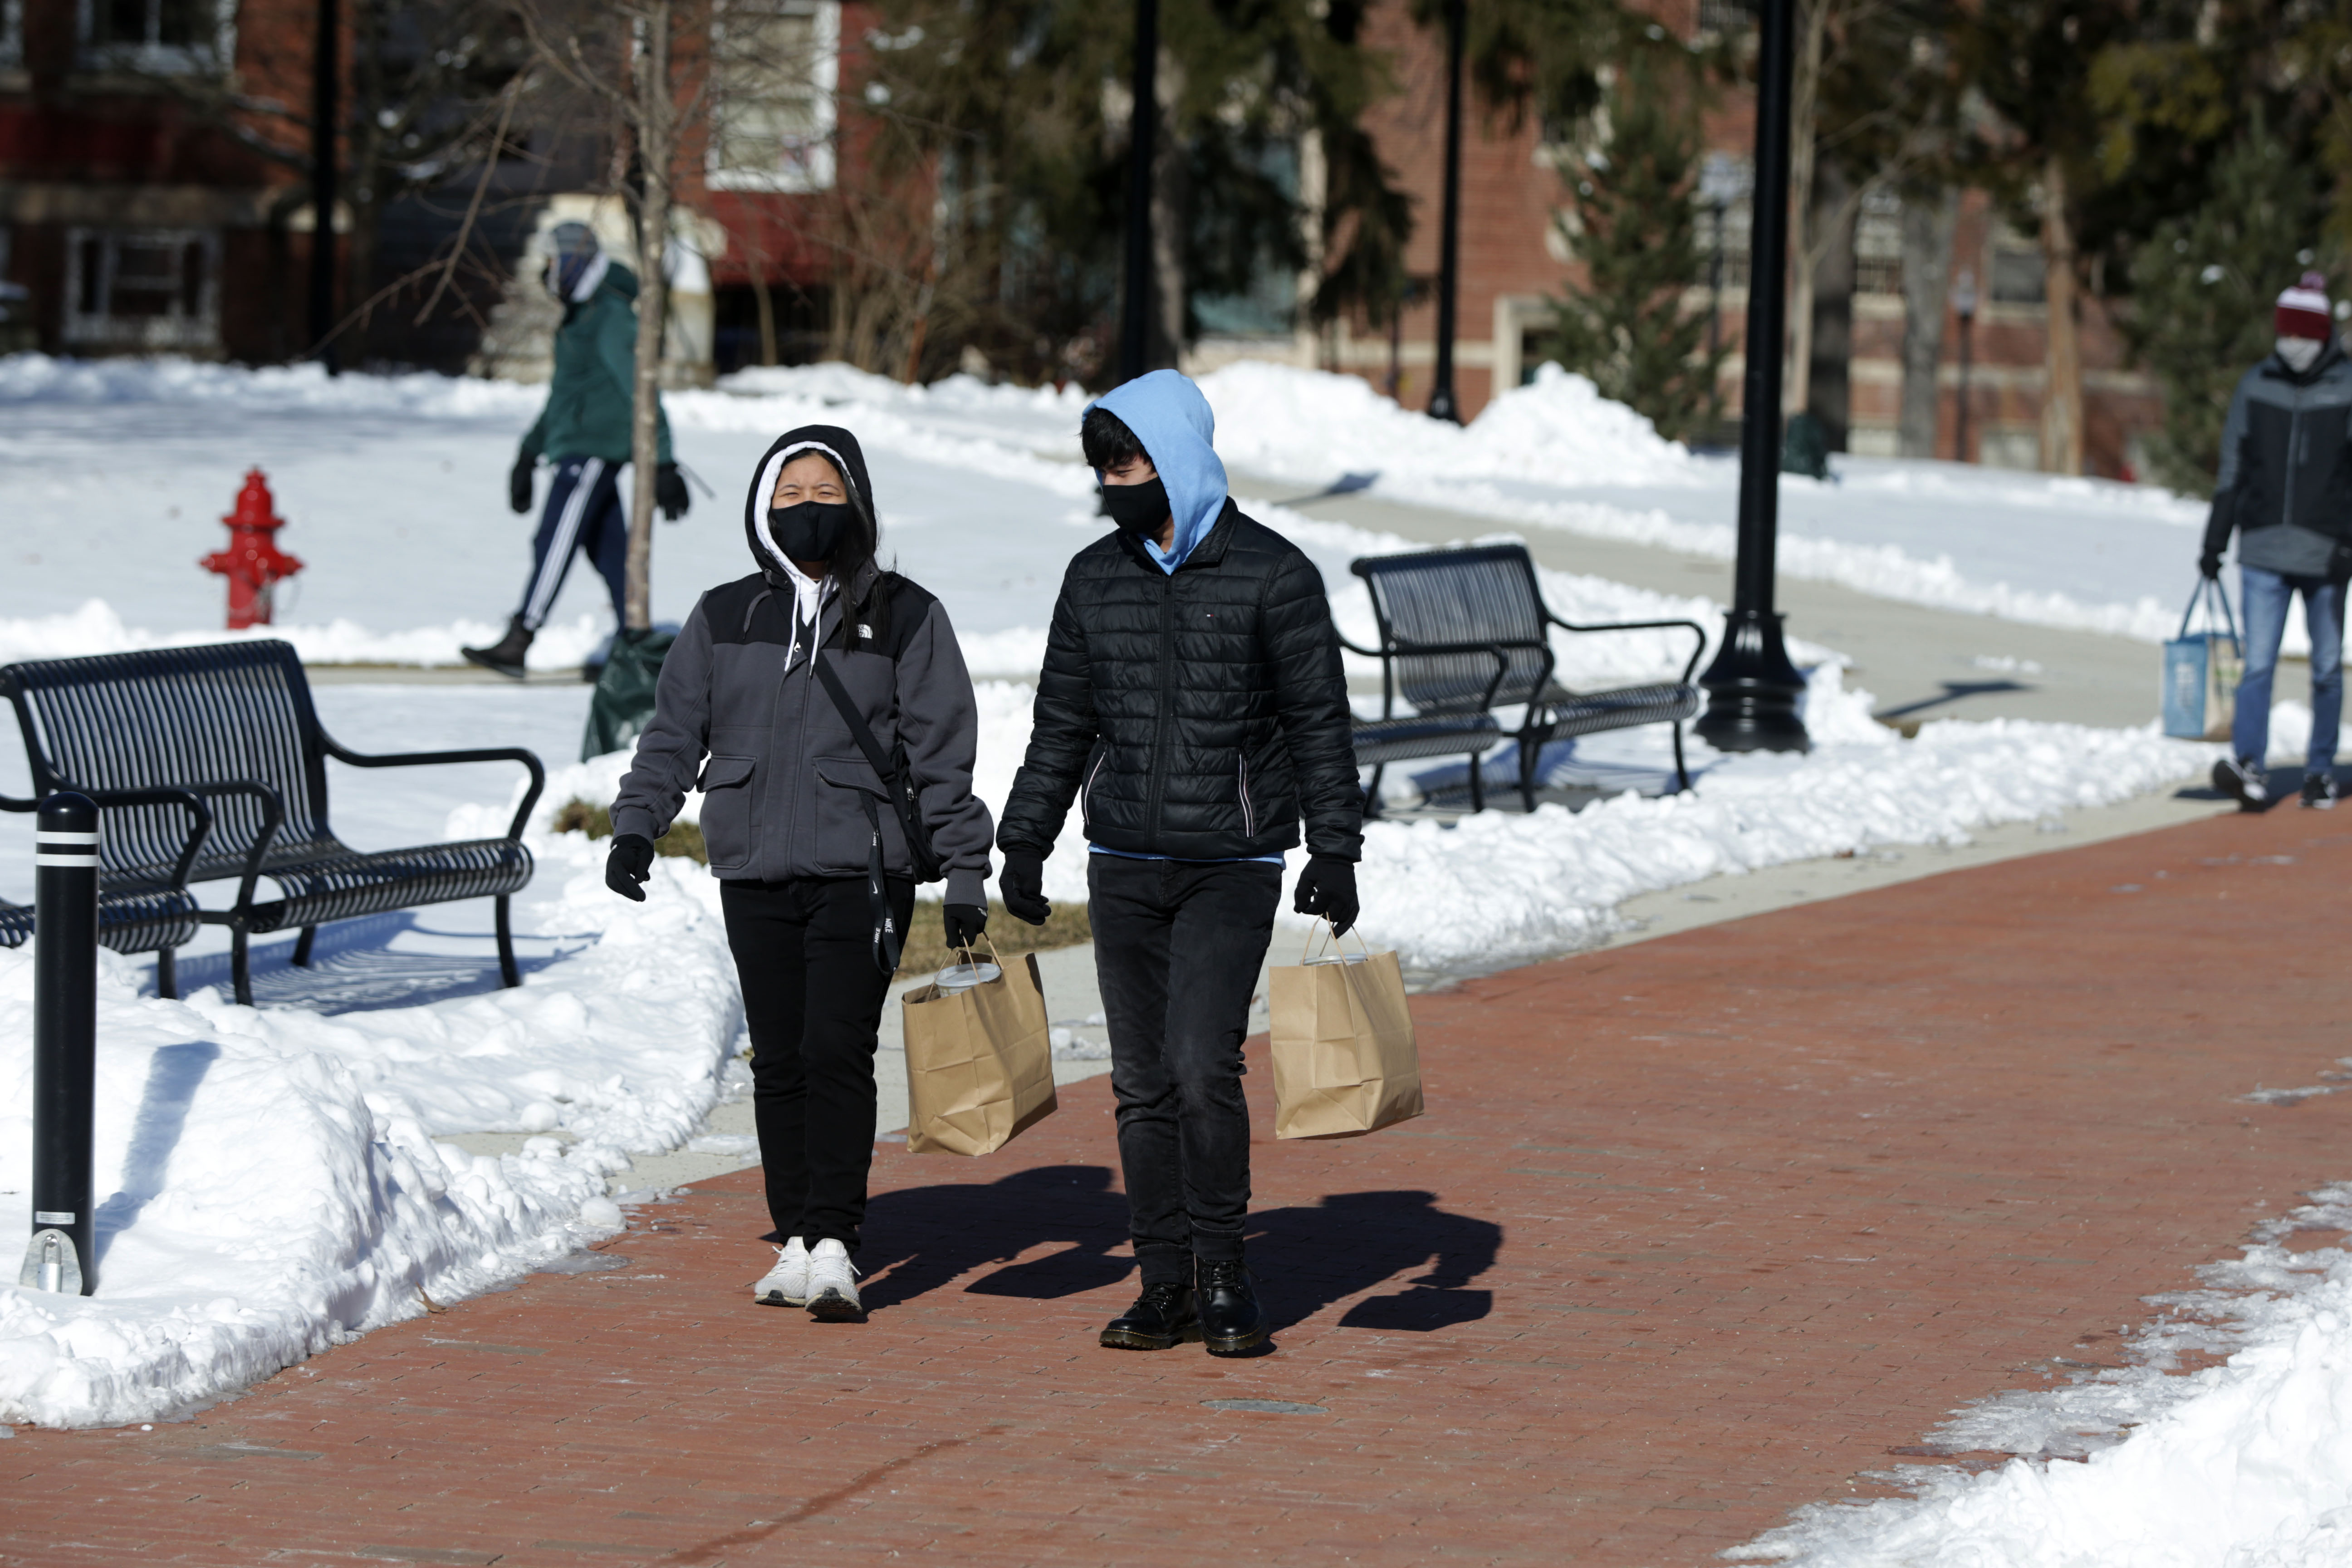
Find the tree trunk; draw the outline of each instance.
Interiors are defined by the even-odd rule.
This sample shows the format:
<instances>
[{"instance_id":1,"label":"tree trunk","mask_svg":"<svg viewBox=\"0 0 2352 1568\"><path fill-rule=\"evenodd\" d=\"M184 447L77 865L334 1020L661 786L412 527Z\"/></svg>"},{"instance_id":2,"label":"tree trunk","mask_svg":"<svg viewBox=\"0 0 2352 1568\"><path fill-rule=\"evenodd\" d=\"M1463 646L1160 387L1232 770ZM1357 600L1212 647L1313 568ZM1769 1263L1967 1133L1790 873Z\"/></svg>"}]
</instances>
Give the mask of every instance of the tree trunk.
<instances>
[{"instance_id":1,"label":"tree trunk","mask_svg":"<svg viewBox=\"0 0 2352 1568\"><path fill-rule=\"evenodd\" d=\"M638 235L640 282L635 353L632 440L633 483L625 567L625 618L628 630L650 628L650 551L655 507L656 468L658 451L659 371L665 328L667 289L664 264L669 231L675 106L672 96L670 64L672 0L652 0L646 8L642 47L637 59L635 92L643 185Z\"/></svg>"},{"instance_id":2,"label":"tree trunk","mask_svg":"<svg viewBox=\"0 0 2352 1568\"><path fill-rule=\"evenodd\" d=\"M1833 160L1818 167L1814 185L1813 226L1820 250L1810 268L1812 281L1806 408L1822 425L1831 450L1847 451L1851 419L1850 364L1853 344L1853 300L1856 284L1855 232L1860 203L1843 166Z\"/></svg>"},{"instance_id":3,"label":"tree trunk","mask_svg":"<svg viewBox=\"0 0 2352 1568\"><path fill-rule=\"evenodd\" d=\"M1183 86L1182 67L1163 47L1155 74L1160 110L1152 165L1151 239L1153 299L1146 367L1152 369L1178 367L1184 346L1188 296L1184 248L1189 201L1187 161L1173 110Z\"/></svg>"},{"instance_id":4,"label":"tree trunk","mask_svg":"<svg viewBox=\"0 0 2352 1568\"><path fill-rule=\"evenodd\" d=\"M1782 401L1784 415L1809 408L1812 326L1814 226L1812 191L1815 172L1820 79L1832 0L1799 0L1801 29L1792 71L1790 104L1790 171L1789 332Z\"/></svg>"},{"instance_id":5,"label":"tree trunk","mask_svg":"<svg viewBox=\"0 0 2352 1568\"><path fill-rule=\"evenodd\" d=\"M2084 392L2080 354L2074 237L2072 231L2066 175L2062 158L2053 153L2045 162L2042 186L2042 241L2045 263L2046 343L2044 395L2040 431L2040 461L2043 471L2079 476L2084 467Z\"/></svg>"},{"instance_id":6,"label":"tree trunk","mask_svg":"<svg viewBox=\"0 0 2352 1568\"><path fill-rule=\"evenodd\" d=\"M1934 458L1939 448L1940 395L1937 383L1948 307L1949 267L1957 220L1958 192L1948 189L1932 197L1918 193L1905 201L1902 224L1905 323L1902 351L1903 374L1899 424L1899 455L1911 458Z\"/></svg>"}]
</instances>

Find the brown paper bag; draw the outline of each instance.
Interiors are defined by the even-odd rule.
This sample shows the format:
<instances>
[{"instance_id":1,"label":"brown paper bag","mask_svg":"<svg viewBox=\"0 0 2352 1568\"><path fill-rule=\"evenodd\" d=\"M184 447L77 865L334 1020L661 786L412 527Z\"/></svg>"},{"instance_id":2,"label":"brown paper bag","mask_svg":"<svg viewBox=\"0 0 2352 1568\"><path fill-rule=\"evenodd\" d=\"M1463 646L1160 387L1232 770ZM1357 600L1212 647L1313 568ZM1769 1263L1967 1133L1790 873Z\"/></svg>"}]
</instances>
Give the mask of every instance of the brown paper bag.
<instances>
[{"instance_id":1,"label":"brown paper bag","mask_svg":"<svg viewBox=\"0 0 2352 1568\"><path fill-rule=\"evenodd\" d=\"M1423 1111L1415 1034L1395 952L1367 952L1360 956L1270 969L1270 1045L1277 1105L1276 1132L1278 1138L1353 1137L1421 1115Z\"/></svg>"},{"instance_id":2,"label":"brown paper bag","mask_svg":"<svg viewBox=\"0 0 2352 1568\"><path fill-rule=\"evenodd\" d=\"M908 1096L908 1147L910 1152L990 1153L1056 1109L1048 1022L1034 954L1012 966L994 959L1003 972L998 978L961 992L942 993L935 983L908 990L902 998Z\"/></svg>"}]
</instances>

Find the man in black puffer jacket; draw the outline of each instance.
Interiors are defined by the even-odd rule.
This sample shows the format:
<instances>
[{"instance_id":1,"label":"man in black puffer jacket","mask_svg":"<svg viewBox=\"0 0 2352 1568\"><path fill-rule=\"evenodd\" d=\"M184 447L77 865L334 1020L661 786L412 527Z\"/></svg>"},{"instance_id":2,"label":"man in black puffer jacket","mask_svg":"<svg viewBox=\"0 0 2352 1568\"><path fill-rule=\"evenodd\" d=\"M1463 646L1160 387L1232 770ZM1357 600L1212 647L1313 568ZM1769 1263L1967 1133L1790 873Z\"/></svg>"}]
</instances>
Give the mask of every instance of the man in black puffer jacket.
<instances>
[{"instance_id":1,"label":"man in black puffer jacket","mask_svg":"<svg viewBox=\"0 0 2352 1568\"><path fill-rule=\"evenodd\" d=\"M1054 614L1028 752L1002 815L1000 892L1009 911L1034 923L1047 917L1041 870L1076 797L1089 842L1089 907L1112 1052L1119 1147L1143 1290L1136 1305L1102 1332L1106 1347L1156 1350L1202 1339L1213 1354L1246 1351L1265 1338L1265 1321L1242 1259L1249 1192L1247 1110L1240 1080L1250 998L1270 939L1286 851L1299 845L1301 818L1310 858L1299 879L1295 908L1347 930L1359 913L1353 870L1360 851L1361 800L1338 640L1319 573L1296 546L1238 511L1212 445L1213 416L1196 385L1166 370L1128 383L1087 410L1080 433L1116 529L1071 562Z\"/></svg>"}]
</instances>

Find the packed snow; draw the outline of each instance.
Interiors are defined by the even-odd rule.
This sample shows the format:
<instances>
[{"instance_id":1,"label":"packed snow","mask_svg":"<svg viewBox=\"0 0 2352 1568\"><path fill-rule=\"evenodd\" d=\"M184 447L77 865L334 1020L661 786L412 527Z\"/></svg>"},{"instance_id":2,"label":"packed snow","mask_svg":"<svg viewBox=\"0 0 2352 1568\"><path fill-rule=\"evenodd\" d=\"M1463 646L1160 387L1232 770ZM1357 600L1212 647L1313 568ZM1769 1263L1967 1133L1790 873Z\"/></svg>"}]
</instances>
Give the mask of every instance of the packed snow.
<instances>
[{"instance_id":1,"label":"packed snow","mask_svg":"<svg viewBox=\"0 0 2352 1568\"><path fill-rule=\"evenodd\" d=\"M313 690L328 728L360 750L529 743L551 763L550 788L529 834L540 871L516 910L527 984L496 987L484 901L328 928L314 970L287 968L288 939L259 944L261 1009L228 1005L215 930L184 962L187 1002L153 998L151 963L109 960L101 1001L100 1292L86 1301L0 1291L0 1418L79 1426L148 1418L228 1391L341 1337L509 1280L620 1222L604 1194L630 1154L688 1140L727 1081L740 1012L710 880L684 861L662 860L646 905L623 903L601 886L602 847L551 829L567 798L608 801L625 758L576 762L585 687L319 683ZM289 526L279 542L310 563L281 601L281 634L318 663L447 664L458 641L492 636L521 584L532 521L504 512L504 471L542 390L462 381L27 357L0 362L0 476L13 502L0 660L214 639L222 585L196 569L249 466L266 468ZM1806 756L1725 756L1691 742L1694 795L1657 799L1672 771L1661 728L1557 745L1539 761L1545 779L1601 788L1588 806L1370 825L1362 881L1365 930L1421 974L1472 973L1591 944L1626 897L1715 875L1880 845L1957 840L1982 826L2108 803L2195 773L2214 752L2140 731L2016 723L1931 723L1908 742L1872 721L1832 650L1800 644L1816 749ZM1101 530L1074 440L1078 391L1015 392L961 379L920 390L823 366L746 374L726 390L670 398L680 456L719 492L656 538L655 614L678 620L702 588L746 571L737 486L779 429L822 419L855 427L871 458L888 552L946 602L980 683L979 792L999 806L1026 743L1034 673L1064 561ZM1286 430L1300 453L1352 408L1369 450L1558 490L1570 482L1538 459L1602 471L1713 516L1719 472L1559 375L1505 399L1466 433L1383 410L1360 383L1235 366L1209 382L1235 467L1276 479ZM334 822L361 848L501 831L518 796L512 767L372 773L331 767ZM1409 542L1252 502L1318 562L1345 634L1370 637L1370 605L1347 563ZM1576 619L1691 618L1712 638L1719 605L1549 571L1540 580L1552 607ZM1655 679L1685 667L1687 632L1559 639L1568 679ZM610 628L602 584L578 566L533 663L573 666ZM0 1068L26 1103L29 959L0 954ZM0 897L30 895L29 824L0 816ZM1085 848L1073 826L1046 866L1052 897L1084 897ZM535 1135L520 1155L465 1155L447 1138L488 1130ZM1396 803L1460 778L1460 763L1391 772ZM0 1157L23 1171L30 1124L0 1117ZM0 1177L0 1233L26 1219L21 1178ZM2137 502L2111 509L2134 527L2171 526ZM22 760L0 754L0 790L23 792ZM1983 507L1997 534L2033 500ZM1361 455L1333 436L1314 458L1352 464ZM1507 747L1487 763L1497 792L1516 769Z\"/></svg>"},{"instance_id":2,"label":"packed snow","mask_svg":"<svg viewBox=\"0 0 2352 1568\"><path fill-rule=\"evenodd\" d=\"M1814 1507L1725 1558L1829 1568L2333 1568L2352 1561L2352 1254L2337 1247L2296 1253L2284 1245L2294 1232L2352 1227L2352 1186L2315 1192L2313 1203L2264 1226L2240 1258L2205 1269L2205 1289L2155 1300L2162 1314L2134 1338L2130 1366L2090 1374L2053 1390L2006 1394L1963 1413L1934 1435L1932 1446L1947 1453L2009 1452L2018 1457L1985 1473L1913 1466L1896 1474L1916 1489L1914 1497ZM2176 1370L2186 1350L2228 1354L2224 1363L2185 1374Z\"/></svg>"}]
</instances>

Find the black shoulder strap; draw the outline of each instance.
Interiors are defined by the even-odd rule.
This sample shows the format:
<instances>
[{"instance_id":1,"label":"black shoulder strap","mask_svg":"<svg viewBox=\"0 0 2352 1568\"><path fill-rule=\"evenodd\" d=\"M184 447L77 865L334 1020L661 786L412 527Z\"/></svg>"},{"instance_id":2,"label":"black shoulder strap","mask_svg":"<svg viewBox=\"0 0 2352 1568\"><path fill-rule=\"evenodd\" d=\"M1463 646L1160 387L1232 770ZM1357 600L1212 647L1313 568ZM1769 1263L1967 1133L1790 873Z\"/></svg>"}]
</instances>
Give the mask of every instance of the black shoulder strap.
<instances>
[{"instance_id":1,"label":"black shoulder strap","mask_svg":"<svg viewBox=\"0 0 2352 1568\"><path fill-rule=\"evenodd\" d=\"M899 784L889 759L885 755L870 728L820 649L811 655L814 671L851 732L853 739L884 784L896 795Z\"/></svg>"}]
</instances>

